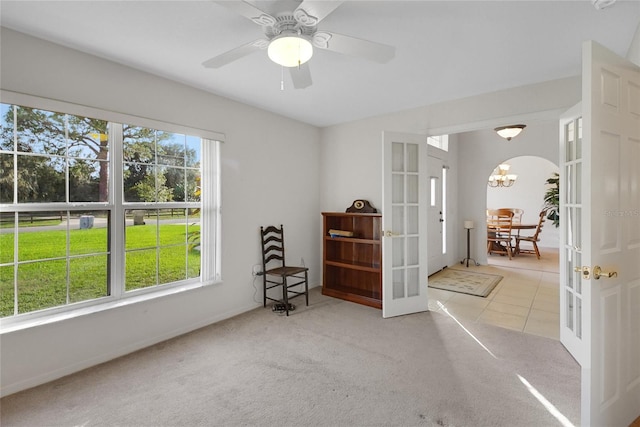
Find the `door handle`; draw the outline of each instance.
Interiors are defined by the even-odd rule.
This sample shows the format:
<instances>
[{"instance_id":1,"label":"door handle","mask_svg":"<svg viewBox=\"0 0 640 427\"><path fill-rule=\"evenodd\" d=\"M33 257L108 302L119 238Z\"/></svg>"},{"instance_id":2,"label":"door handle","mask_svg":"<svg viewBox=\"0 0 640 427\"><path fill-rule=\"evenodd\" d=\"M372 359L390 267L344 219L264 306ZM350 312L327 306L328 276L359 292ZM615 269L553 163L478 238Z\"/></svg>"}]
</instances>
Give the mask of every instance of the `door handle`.
<instances>
[{"instance_id":1,"label":"door handle","mask_svg":"<svg viewBox=\"0 0 640 427\"><path fill-rule=\"evenodd\" d=\"M383 231L383 235L386 237L390 237L399 236L401 235L397 233L393 233L392 231L386 230L388 231Z\"/></svg>"},{"instance_id":2,"label":"door handle","mask_svg":"<svg viewBox=\"0 0 640 427\"><path fill-rule=\"evenodd\" d=\"M617 277L617 272L614 271L610 272L603 272L600 266L596 265L593 270L593 275L596 280L600 279L600 277L604 277L608 278Z\"/></svg>"}]
</instances>

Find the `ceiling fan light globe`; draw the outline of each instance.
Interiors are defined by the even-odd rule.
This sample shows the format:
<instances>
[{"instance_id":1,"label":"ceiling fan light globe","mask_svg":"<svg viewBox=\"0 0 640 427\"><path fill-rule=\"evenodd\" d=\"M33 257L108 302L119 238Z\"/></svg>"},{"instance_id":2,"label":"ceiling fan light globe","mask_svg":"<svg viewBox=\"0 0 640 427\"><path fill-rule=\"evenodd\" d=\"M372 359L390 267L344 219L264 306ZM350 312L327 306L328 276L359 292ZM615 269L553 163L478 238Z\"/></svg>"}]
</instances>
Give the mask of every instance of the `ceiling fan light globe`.
<instances>
[{"instance_id":1,"label":"ceiling fan light globe","mask_svg":"<svg viewBox=\"0 0 640 427\"><path fill-rule=\"evenodd\" d=\"M285 67L295 67L305 63L313 56L313 47L310 41L302 37L297 36L285 35L273 39L268 46L268 57L274 62Z\"/></svg>"}]
</instances>

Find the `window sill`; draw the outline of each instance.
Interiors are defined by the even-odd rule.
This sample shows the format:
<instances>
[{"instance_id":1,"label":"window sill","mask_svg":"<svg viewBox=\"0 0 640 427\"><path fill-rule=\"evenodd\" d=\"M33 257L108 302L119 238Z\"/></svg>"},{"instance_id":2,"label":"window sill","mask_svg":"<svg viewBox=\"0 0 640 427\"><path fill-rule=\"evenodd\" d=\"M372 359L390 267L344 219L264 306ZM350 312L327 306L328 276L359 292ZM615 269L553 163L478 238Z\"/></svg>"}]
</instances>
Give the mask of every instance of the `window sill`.
<instances>
[{"instance_id":1,"label":"window sill","mask_svg":"<svg viewBox=\"0 0 640 427\"><path fill-rule=\"evenodd\" d=\"M193 283L173 286L164 289L151 292L147 292L136 295L124 297L120 299L101 303L97 303L92 305L34 317L30 316L24 318L18 319L9 318L0 320L0 335L63 321L127 306L144 302L209 286L221 283L223 282L219 280L202 283Z\"/></svg>"}]
</instances>

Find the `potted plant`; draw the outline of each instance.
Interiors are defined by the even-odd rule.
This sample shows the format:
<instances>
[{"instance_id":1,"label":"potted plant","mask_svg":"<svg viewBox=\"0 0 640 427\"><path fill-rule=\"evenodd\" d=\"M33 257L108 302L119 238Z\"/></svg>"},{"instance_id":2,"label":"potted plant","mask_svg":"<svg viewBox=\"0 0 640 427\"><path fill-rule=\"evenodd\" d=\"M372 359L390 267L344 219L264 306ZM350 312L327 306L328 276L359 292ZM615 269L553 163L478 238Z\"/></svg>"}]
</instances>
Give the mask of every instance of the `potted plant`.
<instances>
[{"instance_id":1,"label":"potted plant","mask_svg":"<svg viewBox=\"0 0 640 427\"><path fill-rule=\"evenodd\" d=\"M559 213L559 173L553 173L552 177L546 180L546 184L549 186L546 191L544 197L544 207L547 211L547 219L551 220L556 228L559 227L560 214Z\"/></svg>"}]
</instances>

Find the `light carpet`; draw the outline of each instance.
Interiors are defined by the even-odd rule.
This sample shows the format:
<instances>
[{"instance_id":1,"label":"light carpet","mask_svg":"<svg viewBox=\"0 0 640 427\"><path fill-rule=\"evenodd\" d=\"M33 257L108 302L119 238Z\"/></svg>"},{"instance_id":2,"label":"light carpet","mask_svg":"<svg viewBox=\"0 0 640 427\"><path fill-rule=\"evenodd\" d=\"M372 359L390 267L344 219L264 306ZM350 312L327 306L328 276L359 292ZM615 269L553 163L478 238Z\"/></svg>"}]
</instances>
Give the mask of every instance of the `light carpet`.
<instances>
[{"instance_id":1,"label":"light carpet","mask_svg":"<svg viewBox=\"0 0 640 427\"><path fill-rule=\"evenodd\" d=\"M500 281L504 277L497 275L446 268L428 278L428 286L434 288L477 296L486 297Z\"/></svg>"},{"instance_id":2,"label":"light carpet","mask_svg":"<svg viewBox=\"0 0 640 427\"><path fill-rule=\"evenodd\" d=\"M580 425L580 368L559 341L492 326L458 321L437 311L383 319L380 310L321 295L319 288L310 289L310 306L299 304L289 318L262 307L59 380L2 398L0 424L4 427L96 426L115 427L228 427L243 426L392 427L430 426L439 427L550 427Z\"/></svg>"}]
</instances>

